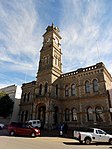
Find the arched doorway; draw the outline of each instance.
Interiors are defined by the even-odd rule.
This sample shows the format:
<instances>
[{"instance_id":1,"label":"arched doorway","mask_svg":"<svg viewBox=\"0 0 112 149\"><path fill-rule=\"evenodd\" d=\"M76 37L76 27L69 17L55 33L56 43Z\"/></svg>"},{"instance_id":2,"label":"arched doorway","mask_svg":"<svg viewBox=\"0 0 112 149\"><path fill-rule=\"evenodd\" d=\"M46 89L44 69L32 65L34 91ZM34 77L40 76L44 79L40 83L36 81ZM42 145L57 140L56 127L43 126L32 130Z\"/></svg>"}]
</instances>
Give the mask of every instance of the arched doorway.
<instances>
[{"instance_id":1,"label":"arched doorway","mask_svg":"<svg viewBox=\"0 0 112 149\"><path fill-rule=\"evenodd\" d=\"M58 124L58 118L59 114L58 116L59 110L57 106L55 106L54 109L54 123L55 125Z\"/></svg>"},{"instance_id":2,"label":"arched doorway","mask_svg":"<svg viewBox=\"0 0 112 149\"><path fill-rule=\"evenodd\" d=\"M44 106L40 106L38 109L38 117L41 121L42 127L44 127L45 121L46 109L46 107Z\"/></svg>"},{"instance_id":3,"label":"arched doorway","mask_svg":"<svg viewBox=\"0 0 112 149\"><path fill-rule=\"evenodd\" d=\"M24 111L22 111L21 116L21 122L23 122L24 118Z\"/></svg>"},{"instance_id":4,"label":"arched doorway","mask_svg":"<svg viewBox=\"0 0 112 149\"><path fill-rule=\"evenodd\" d=\"M25 121L29 120L28 119L28 111L26 111L25 114Z\"/></svg>"}]
</instances>

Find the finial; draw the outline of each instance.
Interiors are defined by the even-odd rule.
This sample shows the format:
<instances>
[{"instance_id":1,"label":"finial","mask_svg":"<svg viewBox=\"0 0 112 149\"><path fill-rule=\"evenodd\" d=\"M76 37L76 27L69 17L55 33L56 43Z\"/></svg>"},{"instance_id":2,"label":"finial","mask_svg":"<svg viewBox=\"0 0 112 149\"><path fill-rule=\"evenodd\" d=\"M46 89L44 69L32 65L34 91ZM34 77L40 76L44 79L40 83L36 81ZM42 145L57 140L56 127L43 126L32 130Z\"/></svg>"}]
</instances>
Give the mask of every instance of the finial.
<instances>
[{"instance_id":1,"label":"finial","mask_svg":"<svg viewBox=\"0 0 112 149\"><path fill-rule=\"evenodd\" d=\"M54 23L52 21L52 27L54 27Z\"/></svg>"}]
</instances>

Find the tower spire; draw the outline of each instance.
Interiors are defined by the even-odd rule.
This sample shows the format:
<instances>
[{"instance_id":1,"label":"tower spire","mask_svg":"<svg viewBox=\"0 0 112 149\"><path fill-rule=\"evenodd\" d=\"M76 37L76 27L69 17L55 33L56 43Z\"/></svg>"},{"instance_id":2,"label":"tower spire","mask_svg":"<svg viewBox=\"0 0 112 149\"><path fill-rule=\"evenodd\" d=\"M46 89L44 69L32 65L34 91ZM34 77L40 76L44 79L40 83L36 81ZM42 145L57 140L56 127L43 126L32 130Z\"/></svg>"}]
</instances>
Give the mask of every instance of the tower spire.
<instances>
[{"instance_id":1,"label":"tower spire","mask_svg":"<svg viewBox=\"0 0 112 149\"><path fill-rule=\"evenodd\" d=\"M54 23L52 21L52 27L54 27Z\"/></svg>"}]
</instances>

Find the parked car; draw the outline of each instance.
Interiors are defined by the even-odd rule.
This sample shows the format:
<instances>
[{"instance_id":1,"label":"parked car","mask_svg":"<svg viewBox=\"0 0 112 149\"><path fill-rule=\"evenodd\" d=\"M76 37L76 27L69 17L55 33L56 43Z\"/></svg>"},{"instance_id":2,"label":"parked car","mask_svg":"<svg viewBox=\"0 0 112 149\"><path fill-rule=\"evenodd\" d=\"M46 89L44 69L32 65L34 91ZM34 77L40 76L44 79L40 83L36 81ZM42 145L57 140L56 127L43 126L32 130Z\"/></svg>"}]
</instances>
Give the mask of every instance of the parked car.
<instances>
[{"instance_id":1,"label":"parked car","mask_svg":"<svg viewBox=\"0 0 112 149\"><path fill-rule=\"evenodd\" d=\"M112 146L112 135L108 134L102 130L97 128L87 128L89 129L85 129L85 131L76 131L75 129L74 134L74 138L78 140L79 140L80 144L81 143L85 142L85 144L90 144L92 142L109 142Z\"/></svg>"},{"instance_id":2,"label":"parked car","mask_svg":"<svg viewBox=\"0 0 112 149\"><path fill-rule=\"evenodd\" d=\"M1 123L0 124L0 130L6 127L5 126L5 125Z\"/></svg>"},{"instance_id":3,"label":"parked car","mask_svg":"<svg viewBox=\"0 0 112 149\"><path fill-rule=\"evenodd\" d=\"M29 136L33 137L40 136L40 130L38 128L34 128L30 125L22 123L14 122L12 122L12 123L8 125L8 131L10 136L20 135L21 136Z\"/></svg>"},{"instance_id":4,"label":"parked car","mask_svg":"<svg viewBox=\"0 0 112 149\"><path fill-rule=\"evenodd\" d=\"M25 123L27 123L31 125L32 127L37 128L41 128L41 121L39 120L30 120Z\"/></svg>"}]
</instances>

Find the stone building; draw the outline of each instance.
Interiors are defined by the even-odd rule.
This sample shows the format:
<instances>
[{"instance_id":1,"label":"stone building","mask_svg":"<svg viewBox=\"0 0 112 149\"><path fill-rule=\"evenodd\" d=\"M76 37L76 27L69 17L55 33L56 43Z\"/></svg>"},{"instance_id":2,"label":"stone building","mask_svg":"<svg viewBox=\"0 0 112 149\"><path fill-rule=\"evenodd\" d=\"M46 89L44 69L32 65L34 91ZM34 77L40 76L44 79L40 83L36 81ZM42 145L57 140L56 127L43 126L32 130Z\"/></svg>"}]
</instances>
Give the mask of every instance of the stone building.
<instances>
[{"instance_id":1,"label":"stone building","mask_svg":"<svg viewBox=\"0 0 112 149\"><path fill-rule=\"evenodd\" d=\"M22 94L20 106L20 121L26 121L30 119L40 119L45 128L52 128L61 123L66 122L70 127L81 126L103 126L112 125L112 113L111 115L112 107L112 92L111 94L112 86L112 78L105 66L102 62L96 64L92 66L84 68L80 68L75 71L66 73L62 73L62 53L60 41L61 37L59 33L59 29L53 25L47 27L45 34L43 36L43 45L40 51L40 57L39 66L37 74L36 81L29 82L22 85Z\"/></svg>"},{"instance_id":2,"label":"stone building","mask_svg":"<svg viewBox=\"0 0 112 149\"><path fill-rule=\"evenodd\" d=\"M17 86L14 84L15 85L11 85L3 88L0 88L0 92L4 92L9 95L10 98L14 101L15 101L15 98Z\"/></svg>"},{"instance_id":3,"label":"stone building","mask_svg":"<svg viewBox=\"0 0 112 149\"><path fill-rule=\"evenodd\" d=\"M16 97L16 96L18 89L18 85L17 87L14 83L14 85L12 85L2 88L0 88L0 92L4 92L9 95L10 99L14 102L13 111L11 115L10 115L6 118L0 117L0 122L6 124L12 121L18 121L19 117L18 118L19 110L20 99Z\"/></svg>"}]
</instances>

